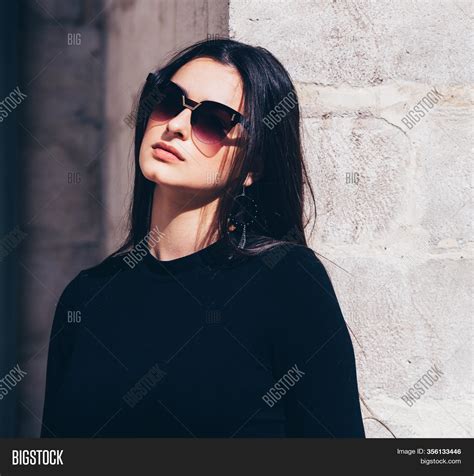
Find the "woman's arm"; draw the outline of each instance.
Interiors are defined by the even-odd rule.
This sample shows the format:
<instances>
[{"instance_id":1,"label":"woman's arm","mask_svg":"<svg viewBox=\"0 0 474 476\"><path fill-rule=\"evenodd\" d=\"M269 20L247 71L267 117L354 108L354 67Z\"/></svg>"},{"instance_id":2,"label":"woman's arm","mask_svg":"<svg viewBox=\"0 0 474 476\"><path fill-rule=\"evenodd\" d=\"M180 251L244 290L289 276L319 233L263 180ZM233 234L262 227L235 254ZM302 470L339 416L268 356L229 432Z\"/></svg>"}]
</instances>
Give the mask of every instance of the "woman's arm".
<instances>
[{"instance_id":1,"label":"woman's arm","mask_svg":"<svg viewBox=\"0 0 474 476\"><path fill-rule=\"evenodd\" d=\"M51 437L62 436L56 434L55 428L57 424L55 416L55 409L60 402L57 399L59 389L63 380L67 364L72 352L74 324L68 316L77 311L73 303L78 301L75 298L75 284L78 278L76 278L67 286L60 297L55 312L50 337L47 364L46 384L41 433L40 437Z\"/></svg>"},{"instance_id":2,"label":"woman's arm","mask_svg":"<svg viewBox=\"0 0 474 476\"><path fill-rule=\"evenodd\" d=\"M312 250L299 246L293 248L275 269L279 279L279 299L281 303L281 312L274 338L274 377L285 394L281 399L285 412L287 437L365 437L360 407L354 351L348 330L327 272Z\"/></svg>"}]
</instances>

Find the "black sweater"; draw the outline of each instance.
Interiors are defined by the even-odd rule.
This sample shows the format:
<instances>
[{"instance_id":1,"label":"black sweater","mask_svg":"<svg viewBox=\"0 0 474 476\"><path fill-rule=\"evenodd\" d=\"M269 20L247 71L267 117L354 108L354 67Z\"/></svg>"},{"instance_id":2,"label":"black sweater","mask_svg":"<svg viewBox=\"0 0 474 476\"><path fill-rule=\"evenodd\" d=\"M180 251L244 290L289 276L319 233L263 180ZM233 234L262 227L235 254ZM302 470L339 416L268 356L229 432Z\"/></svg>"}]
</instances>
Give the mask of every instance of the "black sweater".
<instances>
[{"instance_id":1,"label":"black sweater","mask_svg":"<svg viewBox=\"0 0 474 476\"><path fill-rule=\"evenodd\" d=\"M222 239L206 248L188 256L169 261L161 261L137 250L134 254L110 259L93 268L81 271L65 289L57 306L50 339L42 437L365 437L360 408L354 353L349 333L328 275L313 251L303 246L283 246L243 260L233 258Z\"/></svg>"}]
</instances>

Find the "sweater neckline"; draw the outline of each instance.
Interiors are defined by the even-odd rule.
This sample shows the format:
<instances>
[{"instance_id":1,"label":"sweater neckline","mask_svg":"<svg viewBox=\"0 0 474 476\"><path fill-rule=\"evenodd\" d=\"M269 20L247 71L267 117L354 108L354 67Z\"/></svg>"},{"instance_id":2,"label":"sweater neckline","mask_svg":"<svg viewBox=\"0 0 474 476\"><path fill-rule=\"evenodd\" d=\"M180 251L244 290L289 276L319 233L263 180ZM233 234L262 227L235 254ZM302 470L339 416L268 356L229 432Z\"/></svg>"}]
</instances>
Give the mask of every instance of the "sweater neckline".
<instances>
[{"instance_id":1,"label":"sweater neckline","mask_svg":"<svg viewBox=\"0 0 474 476\"><path fill-rule=\"evenodd\" d=\"M148 251L144 258L144 264L148 270L157 275L168 276L185 271L187 271L202 267L223 264L228 262L231 257L230 249L224 238L221 238L208 246L188 255L170 260L161 260L155 257Z\"/></svg>"}]
</instances>

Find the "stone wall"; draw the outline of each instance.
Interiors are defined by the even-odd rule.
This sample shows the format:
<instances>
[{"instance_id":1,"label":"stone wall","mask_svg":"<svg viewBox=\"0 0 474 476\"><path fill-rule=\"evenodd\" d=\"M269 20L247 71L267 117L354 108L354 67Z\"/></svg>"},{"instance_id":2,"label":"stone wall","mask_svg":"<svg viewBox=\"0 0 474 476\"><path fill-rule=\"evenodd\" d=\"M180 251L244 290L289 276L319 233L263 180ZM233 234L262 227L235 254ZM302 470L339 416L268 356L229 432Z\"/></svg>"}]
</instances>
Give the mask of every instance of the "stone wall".
<instances>
[{"instance_id":1,"label":"stone wall","mask_svg":"<svg viewBox=\"0 0 474 476\"><path fill-rule=\"evenodd\" d=\"M469 205L469 190L472 183L472 32L469 18L474 11L469 1L331 1L230 0L229 26L231 38L268 48L282 61L294 79L303 105L306 156L317 195L318 207L317 231L312 241L314 248L329 259L324 261L334 283L346 320L354 333L354 347L357 355L360 391L369 408L363 407L368 437L391 437L384 424L398 437L468 437L473 435L472 341L472 209ZM440 369L435 381L429 380L431 366ZM412 388L419 380L423 395Z\"/></svg>"}]
</instances>

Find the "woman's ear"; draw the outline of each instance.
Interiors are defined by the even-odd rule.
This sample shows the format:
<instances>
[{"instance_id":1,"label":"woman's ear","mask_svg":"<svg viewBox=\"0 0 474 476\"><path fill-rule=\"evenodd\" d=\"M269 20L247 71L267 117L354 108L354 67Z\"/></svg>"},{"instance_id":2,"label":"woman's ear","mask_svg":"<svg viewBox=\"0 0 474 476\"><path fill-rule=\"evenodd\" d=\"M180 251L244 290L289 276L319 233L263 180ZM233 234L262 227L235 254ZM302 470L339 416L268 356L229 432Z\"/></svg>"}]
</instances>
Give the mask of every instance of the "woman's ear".
<instances>
[{"instance_id":1,"label":"woman's ear","mask_svg":"<svg viewBox=\"0 0 474 476\"><path fill-rule=\"evenodd\" d=\"M257 181L260 177L260 173L250 172L248 173L243 185L246 187L250 186L251 185Z\"/></svg>"},{"instance_id":2,"label":"woman's ear","mask_svg":"<svg viewBox=\"0 0 474 476\"><path fill-rule=\"evenodd\" d=\"M250 171L247 175L245 180L243 184L245 187L249 187L253 182L253 173L251 172Z\"/></svg>"}]
</instances>

